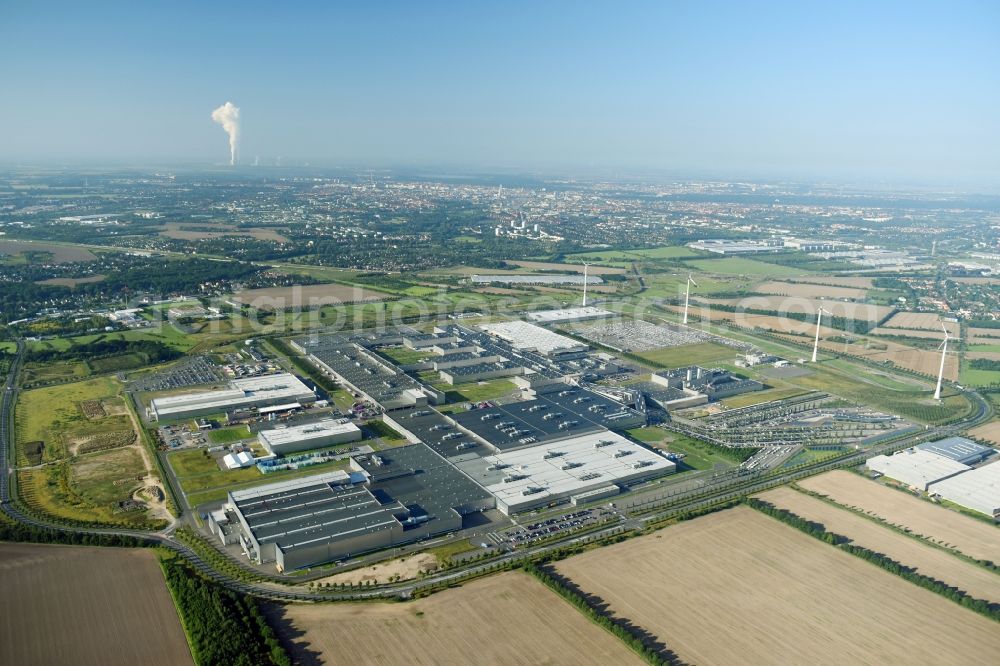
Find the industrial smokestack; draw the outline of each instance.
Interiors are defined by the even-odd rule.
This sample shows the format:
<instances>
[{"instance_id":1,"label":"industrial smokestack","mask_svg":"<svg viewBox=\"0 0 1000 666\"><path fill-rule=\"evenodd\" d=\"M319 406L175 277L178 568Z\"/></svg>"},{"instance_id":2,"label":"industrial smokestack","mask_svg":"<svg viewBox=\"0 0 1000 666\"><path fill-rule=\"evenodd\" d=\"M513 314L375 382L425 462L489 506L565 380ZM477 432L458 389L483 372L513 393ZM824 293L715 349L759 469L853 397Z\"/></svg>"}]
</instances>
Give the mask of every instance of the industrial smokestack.
<instances>
[{"instance_id":1,"label":"industrial smokestack","mask_svg":"<svg viewBox=\"0 0 1000 666\"><path fill-rule=\"evenodd\" d=\"M228 135L230 147L231 157L230 164L235 165L238 154L238 146L240 134L240 121L239 117L240 111L235 105L228 101L224 104L212 112L212 120L221 125Z\"/></svg>"}]
</instances>

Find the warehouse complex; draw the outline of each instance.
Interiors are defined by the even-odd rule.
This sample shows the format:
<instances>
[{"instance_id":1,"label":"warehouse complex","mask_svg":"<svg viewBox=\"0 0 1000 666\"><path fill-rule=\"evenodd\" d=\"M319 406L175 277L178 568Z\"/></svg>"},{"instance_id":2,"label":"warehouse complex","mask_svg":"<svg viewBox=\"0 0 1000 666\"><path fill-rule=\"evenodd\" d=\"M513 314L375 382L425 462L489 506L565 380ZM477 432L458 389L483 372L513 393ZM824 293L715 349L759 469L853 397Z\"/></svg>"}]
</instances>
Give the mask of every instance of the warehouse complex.
<instances>
[{"instance_id":1,"label":"warehouse complex","mask_svg":"<svg viewBox=\"0 0 1000 666\"><path fill-rule=\"evenodd\" d=\"M491 508L496 504L490 494L420 443L380 453L372 453L351 458L350 471L336 471L230 492L223 506L209 514L209 528L225 544L238 544L248 558L259 564L272 563L281 571L292 570L422 539L430 536L462 529L464 516Z\"/></svg>"},{"instance_id":2,"label":"warehouse complex","mask_svg":"<svg viewBox=\"0 0 1000 666\"><path fill-rule=\"evenodd\" d=\"M151 419L162 420L189 418L240 409L261 408L277 406L297 407L314 402L316 397L313 391L290 372L236 379L231 381L228 388L214 391L187 393L150 400L148 412Z\"/></svg>"},{"instance_id":3,"label":"warehouse complex","mask_svg":"<svg viewBox=\"0 0 1000 666\"><path fill-rule=\"evenodd\" d=\"M928 491L931 495L946 500L996 519L1000 519L1000 463L994 462L947 479L931 484Z\"/></svg>"},{"instance_id":4,"label":"warehouse complex","mask_svg":"<svg viewBox=\"0 0 1000 666\"><path fill-rule=\"evenodd\" d=\"M925 492L930 485L969 470L969 466L929 451L916 448L909 448L891 455L879 455L868 460L866 464L870 470L884 475L905 485Z\"/></svg>"},{"instance_id":5,"label":"warehouse complex","mask_svg":"<svg viewBox=\"0 0 1000 666\"><path fill-rule=\"evenodd\" d=\"M362 438L362 432L360 428L346 419L327 419L316 422L259 431L258 442L271 454L282 455L357 441Z\"/></svg>"},{"instance_id":6,"label":"warehouse complex","mask_svg":"<svg viewBox=\"0 0 1000 666\"><path fill-rule=\"evenodd\" d=\"M558 358L584 354L588 349L587 345L534 324L522 321L510 321L491 324L484 324L479 327L489 334L505 341L517 350L526 351L533 351L545 356Z\"/></svg>"},{"instance_id":7,"label":"warehouse complex","mask_svg":"<svg viewBox=\"0 0 1000 666\"><path fill-rule=\"evenodd\" d=\"M458 463L459 468L486 488L495 498L497 508L506 515L569 500L574 503L594 500L619 494L624 485L672 473L676 470L675 463L614 433L599 431L543 445L502 452Z\"/></svg>"},{"instance_id":8,"label":"warehouse complex","mask_svg":"<svg viewBox=\"0 0 1000 666\"><path fill-rule=\"evenodd\" d=\"M972 465L985 460L996 452L993 448L980 445L966 438L955 436L932 442L920 444L915 448L930 452L966 465Z\"/></svg>"},{"instance_id":9,"label":"warehouse complex","mask_svg":"<svg viewBox=\"0 0 1000 666\"><path fill-rule=\"evenodd\" d=\"M539 324L561 324L616 317L615 313L604 309L590 306L570 308L553 310L535 311L526 313L525 318L530 321Z\"/></svg>"}]
</instances>

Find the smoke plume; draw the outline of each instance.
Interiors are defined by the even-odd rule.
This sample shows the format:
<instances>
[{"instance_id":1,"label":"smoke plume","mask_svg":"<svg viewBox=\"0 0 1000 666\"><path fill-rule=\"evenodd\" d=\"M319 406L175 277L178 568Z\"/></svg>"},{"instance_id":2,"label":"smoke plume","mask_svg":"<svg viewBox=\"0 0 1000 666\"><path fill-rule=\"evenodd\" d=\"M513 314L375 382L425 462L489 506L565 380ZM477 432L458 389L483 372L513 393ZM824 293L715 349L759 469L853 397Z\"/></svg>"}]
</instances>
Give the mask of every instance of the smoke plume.
<instances>
[{"instance_id":1,"label":"smoke plume","mask_svg":"<svg viewBox=\"0 0 1000 666\"><path fill-rule=\"evenodd\" d=\"M238 146L240 135L240 109L230 102L226 103L213 111L212 116L213 121L221 125L228 135L231 155L230 165L235 165L238 155Z\"/></svg>"}]
</instances>

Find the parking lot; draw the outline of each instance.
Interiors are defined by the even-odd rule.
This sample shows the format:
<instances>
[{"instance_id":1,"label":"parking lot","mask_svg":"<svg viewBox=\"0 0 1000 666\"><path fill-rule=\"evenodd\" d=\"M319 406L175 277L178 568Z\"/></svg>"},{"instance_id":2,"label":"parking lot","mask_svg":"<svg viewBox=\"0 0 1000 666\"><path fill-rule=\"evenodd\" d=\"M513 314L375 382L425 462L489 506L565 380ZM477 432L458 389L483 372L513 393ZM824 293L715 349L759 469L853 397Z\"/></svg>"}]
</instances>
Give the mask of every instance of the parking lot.
<instances>
[{"instance_id":1,"label":"parking lot","mask_svg":"<svg viewBox=\"0 0 1000 666\"><path fill-rule=\"evenodd\" d=\"M209 357L202 355L183 358L171 367L130 381L128 389L133 392L150 392L176 389L199 385L212 384L226 381L222 368L214 363Z\"/></svg>"}]
</instances>

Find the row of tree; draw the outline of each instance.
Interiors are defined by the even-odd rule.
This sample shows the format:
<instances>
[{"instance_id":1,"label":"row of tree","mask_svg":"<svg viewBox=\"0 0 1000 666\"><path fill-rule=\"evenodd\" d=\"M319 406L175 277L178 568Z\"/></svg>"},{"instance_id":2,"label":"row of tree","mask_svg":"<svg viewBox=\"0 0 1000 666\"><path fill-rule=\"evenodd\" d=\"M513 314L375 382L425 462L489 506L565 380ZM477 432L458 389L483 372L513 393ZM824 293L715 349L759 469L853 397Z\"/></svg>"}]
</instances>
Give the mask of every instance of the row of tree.
<instances>
[{"instance_id":1,"label":"row of tree","mask_svg":"<svg viewBox=\"0 0 1000 666\"><path fill-rule=\"evenodd\" d=\"M151 340L96 339L89 343L73 345L66 349L61 350L51 349L37 349L29 351L26 355L26 360L34 362L44 362L85 360L115 356L133 353L141 354L150 364L155 364L173 360L182 356L181 352L159 341Z\"/></svg>"},{"instance_id":2,"label":"row of tree","mask_svg":"<svg viewBox=\"0 0 1000 666\"><path fill-rule=\"evenodd\" d=\"M587 597L568 585L562 578L552 574L549 570L530 562L524 565L523 569L580 611L592 621L618 638L647 662L656 665L678 663L672 654L648 646L646 637L630 624L612 615L602 607L592 604Z\"/></svg>"},{"instance_id":3,"label":"row of tree","mask_svg":"<svg viewBox=\"0 0 1000 666\"><path fill-rule=\"evenodd\" d=\"M257 666L271 664L278 666L290 666L291 660L264 616L255 600L223 588L205 579L179 557L162 560L164 574L185 628L195 661L199 665Z\"/></svg>"}]
</instances>

